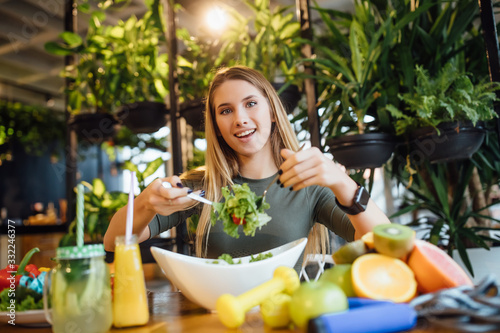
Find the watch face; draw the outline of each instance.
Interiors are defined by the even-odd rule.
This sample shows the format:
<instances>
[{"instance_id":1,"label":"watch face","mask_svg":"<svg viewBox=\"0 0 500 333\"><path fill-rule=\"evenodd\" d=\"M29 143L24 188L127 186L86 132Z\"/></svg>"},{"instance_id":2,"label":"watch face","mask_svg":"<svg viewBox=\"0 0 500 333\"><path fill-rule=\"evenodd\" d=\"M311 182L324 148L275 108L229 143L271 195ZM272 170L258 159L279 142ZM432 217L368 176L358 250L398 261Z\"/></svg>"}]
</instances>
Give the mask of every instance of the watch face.
<instances>
[{"instance_id":1,"label":"watch face","mask_svg":"<svg viewBox=\"0 0 500 333\"><path fill-rule=\"evenodd\" d=\"M369 200L370 196L366 189L362 186L361 185L358 189L356 201L363 209L363 211L365 210Z\"/></svg>"},{"instance_id":2,"label":"watch face","mask_svg":"<svg viewBox=\"0 0 500 333\"><path fill-rule=\"evenodd\" d=\"M337 205L346 213L351 215L355 215L365 211L369 200L370 196L366 189L358 183L358 188L355 194L354 201L353 205L349 207L346 207L340 204L336 198L336 201Z\"/></svg>"}]
</instances>

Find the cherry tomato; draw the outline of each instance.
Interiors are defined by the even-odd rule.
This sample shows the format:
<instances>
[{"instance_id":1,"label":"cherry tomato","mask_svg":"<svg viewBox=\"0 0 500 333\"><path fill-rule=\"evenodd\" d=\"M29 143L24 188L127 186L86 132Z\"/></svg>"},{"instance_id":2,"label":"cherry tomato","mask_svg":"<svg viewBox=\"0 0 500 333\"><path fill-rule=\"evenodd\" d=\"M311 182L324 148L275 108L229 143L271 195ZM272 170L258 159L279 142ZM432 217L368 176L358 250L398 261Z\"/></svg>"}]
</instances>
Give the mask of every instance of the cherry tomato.
<instances>
[{"instance_id":1,"label":"cherry tomato","mask_svg":"<svg viewBox=\"0 0 500 333\"><path fill-rule=\"evenodd\" d=\"M234 223L237 225L243 225L247 223L245 219L243 218L241 219L235 216L237 215L233 214L232 216L233 222Z\"/></svg>"}]
</instances>

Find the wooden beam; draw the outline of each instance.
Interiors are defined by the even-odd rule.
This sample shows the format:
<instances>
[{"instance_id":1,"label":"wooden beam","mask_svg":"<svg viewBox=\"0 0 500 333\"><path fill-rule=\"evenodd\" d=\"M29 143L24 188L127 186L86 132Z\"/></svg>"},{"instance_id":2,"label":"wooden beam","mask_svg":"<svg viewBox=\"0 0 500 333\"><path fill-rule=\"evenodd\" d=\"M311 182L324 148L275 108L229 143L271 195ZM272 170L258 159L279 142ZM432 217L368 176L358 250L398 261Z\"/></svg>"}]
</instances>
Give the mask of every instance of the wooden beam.
<instances>
[{"instance_id":1,"label":"wooden beam","mask_svg":"<svg viewBox=\"0 0 500 333\"><path fill-rule=\"evenodd\" d=\"M321 149L321 138L319 130L319 118L316 105L317 103L315 79L307 78L304 82L304 87L306 96L310 138L312 145ZM299 19L301 28L301 37L307 39L311 40L313 35L312 31L309 7L309 0L297 0L296 6L297 8L297 15ZM313 54L313 50L311 46L305 43L302 47L302 53L305 58L311 58ZM309 76L314 75L314 69L312 63L304 63L304 73Z\"/></svg>"},{"instance_id":2,"label":"wooden beam","mask_svg":"<svg viewBox=\"0 0 500 333\"><path fill-rule=\"evenodd\" d=\"M68 126L66 126L66 138L65 161L66 170L65 170L67 210L66 221L69 224L76 217L76 195L74 190L77 184L76 173L77 175L77 137L75 132ZM77 13L77 5L75 0L65 0L65 9L64 30L72 32L77 31L76 21ZM66 93L65 100L66 109L65 112L66 124L69 124L71 114L68 107L69 103L69 97ZM75 62L75 55L69 55L65 57L65 66L73 65ZM67 77L65 81L65 86L68 87L71 81Z\"/></svg>"}]
</instances>

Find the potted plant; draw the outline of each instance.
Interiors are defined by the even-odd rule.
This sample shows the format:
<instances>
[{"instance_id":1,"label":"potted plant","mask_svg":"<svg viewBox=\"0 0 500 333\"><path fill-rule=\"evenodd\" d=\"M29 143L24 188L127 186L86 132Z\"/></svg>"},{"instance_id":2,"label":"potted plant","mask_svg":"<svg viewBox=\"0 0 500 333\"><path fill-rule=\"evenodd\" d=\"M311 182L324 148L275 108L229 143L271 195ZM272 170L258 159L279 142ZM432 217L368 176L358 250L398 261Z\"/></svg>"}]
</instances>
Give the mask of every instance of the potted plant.
<instances>
[{"instance_id":1,"label":"potted plant","mask_svg":"<svg viewBox=\"0 0 500 333\"><path fill-rule=\"evenodd\" d=\"M65 127L63 114L51 109L45 107L25 105L19 102L11 102L0 100L0 132L0 162L6 160L11 160L14 149L17 145L26 153L32 155L40 155L50 149L53 142L59 145L64 141ZM53 146L53 151L57 150L58 146Z\"/></svg>"},{"instance_id":2,"label":"potted plant","mask_svg":"<svg viewBox=\"0 0 500 333\"><path fill-rule=\"evenodd\" d=\"M166 124L167 109L164 101L168 93L168 75L167 54L159 52L161 44L160 43L164 38L162 25L158 13L159 5L157 0L140 20L133 15L126 21L120 21L107 32L113 54L109 59L112 74L119 83L119 94L116 101L121 105L117 111L117 115L121 122L135 133L153 133Z\"/></svg>"},{"instance_id":3,"label":"potted plant","mask_svg":"<svg viewBox=\"0 0 500 333\"><path fill-rule=\"evenodd\" d=\"M457 252L472 273L467 253L470 247L487 247L491 240L486 233L494 220L489 210L495 202L491 189L498 184L499 167L494 162L500 155L497 135L491 128L493 121L480 121L490 119L497 86L480 80L488 76L484 43L474 21L478 19L479 9L478 4L472 1L438 1L435 6L401 30L401 41L391 55L394 70L400 86L395 90L397 98L390 101L388 108L395 120L396 133L405 141L397 146L390 164L387 168L392 178L407 189L405 195L408 199L405 206L390 218L410 213L413 227L429 230L425 235L428 240L447 249L449 253ZM451 157L434 155L440 142L446 140L446 150L451 152L450 138L466 136L462 143L468 143L477 137L479 141L474 148L455 150ZM428 139L423 139L418 133L425 127L434 134ZM451 126L453 132L448 132L446 127L454 120L461 121Z\"/></svg>"},{"instance_id":4,"label":"potted plant","mask_svg":"<svg viewBox=\"0 0 500 333\"><path fill-rule=\"evenodd\" d=\"M60 33L61 43L49 42L44 45L47 52L62 56L75 55L79 56L74 65L67 66L63 71L63 76L70 79L70 84L66 91L68 95L68 108L71 113L71 118L68 125L76 131L80 138L92 143L100 143L113 136L116 130L115 126L117 122L113 114L114 96L117 87L107 74L104 55L107 51L107 44L101 37L103 33L103 28L100 23L104 18L104 14L100 12L93 12L89 21L89 27L85 41L77 33L67 32Z\"/></svg>"},{"instance_id":5,"label":"potted plant","mask_svg":"<svg viewBox=\"0 0 500 333\"><path fill-rule=\"evenodd\" d=\"M316 73L313 77L317 81L319 94L318 108L322 110L321 120L326 124L322 133L331 152L336 160L348 168L359 169L380 167L390 158L396 143L388 112L382 107L392 96L390 81L383 70L390 65L388 61L390 53L397 43L400 30L409 22L428 8L423 6L417 10L396 18L396 11L387 6L384 17L379 11L375 4L364 0L356 0L354 14L317 8L326 30L313 41L299 40L313 46L317 53L316 58L301 60L305 62L314 62Z\"/></svg>"},{"instance_id":6,"label":"potted plant","mask_svg":"<svg viewBox=\"0 0 500 333\"><path fill-rule=\"evenodd\" d=\"M155 131L166 123L166 108L162 100L168 93L165 81L167 75L166 54L158 55L159 42L163 37L157 13L158 2L157 0L140 20L133 15L126 21L120 21L114 26L103 25L106 15L101 11L91 12L87 34L83 40L77 33L64 32L59 36L63 39L62 43L49 42L44 46L48 52L60 55L78 55L78 61L65 69L64 75L72 80L68 90L70 111L74 114L71 124L76 126L81 119L95 118L99 115L107 115L107 119L112 119L111 124L101 122L99 130L105 135L104 140L114 135L116 120L114 116L116 112L119 120L130 126L135 133ZM147 109L151 109L153 129L149 129L144 123L148 118ZM140 117L132 118L138 108Z\"/></svg>"},{"instance_id":7,"label":"potted plant","mask_svg":"<svg viewBox=\"0 0 500 333\"><path fill-rule=\"evenodd\" d=\"M406 136L410 147L410 156L424 158L432 163L445 162L462 159L468 159L478 150L486 134L479 122L490 120L498 116L493 108L493 103L499 100L494 92L500 88L498 83L484 81L473 83L471 75L458 69L454 61L449 61L439 72L436 76L431 77L428 71L418 64L415 69L416 82L413 91L398 95L407 107L401 110L391 105L387 105L387 109L395 119L395 129L397 135Z\"/></svg>"}]
</instances>

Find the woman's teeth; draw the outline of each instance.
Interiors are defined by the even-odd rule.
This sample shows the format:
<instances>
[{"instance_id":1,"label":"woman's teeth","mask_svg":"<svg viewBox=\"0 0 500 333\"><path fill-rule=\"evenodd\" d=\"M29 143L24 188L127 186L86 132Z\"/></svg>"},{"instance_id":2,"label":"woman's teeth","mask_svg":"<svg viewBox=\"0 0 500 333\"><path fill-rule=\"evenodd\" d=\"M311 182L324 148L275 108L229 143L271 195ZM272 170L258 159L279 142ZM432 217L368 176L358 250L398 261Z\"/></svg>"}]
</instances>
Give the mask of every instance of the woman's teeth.
<instances>
[{"instance_id":1,"label":"woman's teeth","mask_svg":"<svg viewBox=\"0 0 500 333\"><path fill-rule=\"evenodd\" d=\"M236 134L236 136L240 138L251 134L255 132L255 129L251 130L250 130L240 133Z\"/></svg>"}]
</instances>

